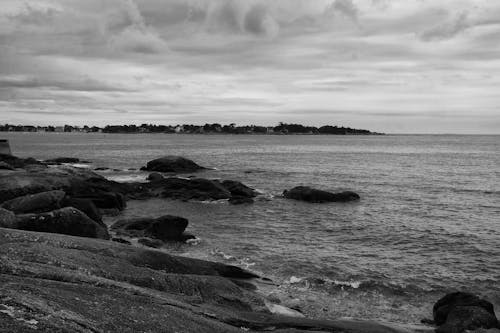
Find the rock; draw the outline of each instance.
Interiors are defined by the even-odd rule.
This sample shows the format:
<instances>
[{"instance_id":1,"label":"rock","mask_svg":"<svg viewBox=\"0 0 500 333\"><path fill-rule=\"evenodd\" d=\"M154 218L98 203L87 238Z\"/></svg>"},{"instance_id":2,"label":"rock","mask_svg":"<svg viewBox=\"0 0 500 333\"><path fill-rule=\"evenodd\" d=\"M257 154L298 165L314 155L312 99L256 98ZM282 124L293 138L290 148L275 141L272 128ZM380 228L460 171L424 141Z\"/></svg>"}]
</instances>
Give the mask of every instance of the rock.
<instances>
[{"instance_id":1,"label":"rock","mask_svg":"<svg viewBox=\"0 0 500 333\"><path fill-rule=\"evenodd\" d=\"M228 202L231 204L235 205L246 204L250 204L254 203L254 200L252 198L240 196L234 196L230 198Z\"/></svg>"},{"instance_id":2,"label":"rock","mask_svg":"<svg viewBox=\"0 0 500 333\"><path fill-rule=\"evenodd\" d=\"M498 321L495 315L489 312L483 308L478 306L456 306L450 311L444 324L436 329L436 333L460 333L481 328L487 329L499 327Z\"/></svg>"},{"instance_id":3,"label":"rock","mask_svg":"<svg viewBox=\"0 0 500 333\"><path fill-rule=\"evenodd\" d=\"M159 248L163 246L165 244L161 241L156 239L144 238L140 238L139 240L138 238L138 243L148 247L157 248Z\"/></svg>"},{"instance_id":4,"label":"rock","mask_svg":"<svg viewBox=\"0 0 500 333\"><path fill-rule=\"evenodd\" d=\"M196 238L197 237L192 234L184 232L183 234L182 232L181 238L183 242L186 242L190 240L195 240Z\"/></svg>"},{"instance_id":5,"label":"rock","mask_svg":"<svg viewBox=\"0 0 500 333\"><path fill-rule=\"evenodd\" d=\"M16 217L14 213L8 210L1 208L0 209L0 227L7 228L14 228L16 224Z\"/></svg>"},{"instance_id":6,"label":"rock","mask_svg":"<svg viewBox=\"0 0 500 333\"><path fill-rule=\"evenodd\" d=\"M163 180L164 178L164 176L159 173L155 172L148 174L147 180L152 181L156 181Z\"/></svg>"},{"instance_id":7,"label":"rock","mask_svg":"<svg viewBox=\"0 0 500 333\"><path fill-rule=\"evenodd\" d=\"M140 218L120 220L115 223L110 228L118 234L133 237L146 237L158 239L164 241L185 241L183 233L188 224L188 220L184 218L170 215L166 215L158 218Z\"/></svg>"},{"instance_id":8,"label":"rock","mask_svg":"<svg viewBox=\"0 0 500 333\"><path fill-rule=\"evenodd\" d=\"M61 208L61 202L65 196L65 192L60 190L52 190L54 191L49 191L32 194L20 197L7 201L2 204L2 207L11 211L17 214L32 213L39 213L46 212Z\"/></svg>"},{"instance_id":9,"label":"rock","mask_svg":"<svg viewBox=\"0 0 500 333\"><path fill-rule=\"evenodd\" d=\"M90 218L82 212L72 207L67 207L47 213L37 214L29 214L17 215L15 226L13 228L17 229L62 234L85 237L109 239L109 235L107 229Z\"/></svg>"},{"instance_id":10,"label":"rock","mask_svg":"<svg viewBox=\"0 0 500 333\"><path fill-rule=\"evenodd\" d=\"M99 223L103 225L102 218L101 214L98 209L95 205L92 200L88 199L79 198L65 197L61 202L61 207L73 207L83 212L90 218Z\"/></svg>"},{"instance_id":11,"label":"rock","mask_svg":"<svg viewBox=\"0 0 500 333\"><path fill-rule=\"evenodd\" d=\"M436 332L443 333L457 333L480 328L500 328L500 326L494 312L493 304L488 301L470 293L459 292L455 292L446 295L435 303L433 310L433 315L435 324L440 326Z\"/></svg>"},{"instance_id":12,"label":"rock","mask_svg":"<svg viewBox=\"0 0 500 333\"><path fill-rule=\"evenodd\" d=\"M3 161L0 161L0 169L5 170L14 170L14 167L13 167L9 164Z\"/></svg>"},{"instance_id":13,"label":"rock","mask_svg":"<svg viewBox=\"0 0 500 333\"><path fill-rule=\"evenodd\" d=\"M332 202L345 202L352 201L360 199L359 195L353 192L349 191L338 193L333 193L321 190L315 189L305 186L298 186L288 190L284 190L283 195L285 198L303 201L315 203Z\"/></svg>"},{"instance_id":14,"label":"rock","mask_svg":"<svg viewBox=\"0 0 500 333\"><path fill-rule=\"evenodd\" d=\"M444 323L449 313L454 307L461 306L475 306L484 308L488 312L495 315L494 308L492 303L473 294L464 292L456 292L448 294L436 302L433 307L433 318L436 325L440 325Z\"/></svg>"},{"instance_id":15,"label":"rock","mask_svg":"<svg viewBox=\"0 0 500 333\"><path fill-rule=\"evenodd\" d=\"M240 182L231 180L224 180L221 185L229 191L230 191L231 195L237 197L243 197L252 198L257 196L259 194L255 190L247 186Z\"/></svg>"},{"instance_id":16,"label":"rock","mask_svg":"<svg viewBox=\"0 0 500 333\"><path fill-rule=\"evenodd\" d=\"M106 167L98 167L93 170L97 171L101 171L110 170L110 168Z\"/></svg>"},{"instance_id":17,"label":"rock","mask_svg":"<svg viewBox=\"0 0 500 333\"><path fill-rule=\"evenodd\" d=\"M29 165L37 164L40 165L41 163L35 159L33 158L25 158L27 159L17 157L12 155L4 154L0 154L0 162L4 162L10 166L14 168L24 168Z\"/></svg>"},{"instance_id":18,"label":"rock","mask_svg":"<svg viewBox=\"0 0 500 333\"><path fill-rule=\"evenodd\" d=\"M163 190L161 194L163 197L184 200L189 200L193 199L200 200L213 200L228 199L231 197L231 193L218 182L201 178L187 179L173 177L167 178L161 181L155 182L155 186L159 187Z\"/></svg>"},{"instance_id":19,"label":"rock","mask_svg":"<svg viewBox=\"0 0 500 333\"><path fill-rule=\"evenodd\" d=\"M115 237L111 239L113 241L119 243L130 245L132 244L131 242L122 238Z\"/></svg>"},{"instance_id":20,"label":"rock","mask_svg":"<svg viewBox=\"0 0 500 333\"><path fill-rule=\"evenodd\" d=\"M149 161L145 167L141 168L141 170L154 171L163 172L186 173L193 172L201 170L206 168L200 166L191 160L178 156L166 156L150 161Z\"/></svg>"},{"instance_id":21,"label":"rock","mask_svg":"<svg viewBox=\"0 0 500 333\"><path fill-rule=\"evenodd\" d=\"M45 160L46 163L53 163L57 164L62 163L79 163L80 161L80 159L79 158L67 157L60 157L56 158Z\"/></svg>"}]
</instances>

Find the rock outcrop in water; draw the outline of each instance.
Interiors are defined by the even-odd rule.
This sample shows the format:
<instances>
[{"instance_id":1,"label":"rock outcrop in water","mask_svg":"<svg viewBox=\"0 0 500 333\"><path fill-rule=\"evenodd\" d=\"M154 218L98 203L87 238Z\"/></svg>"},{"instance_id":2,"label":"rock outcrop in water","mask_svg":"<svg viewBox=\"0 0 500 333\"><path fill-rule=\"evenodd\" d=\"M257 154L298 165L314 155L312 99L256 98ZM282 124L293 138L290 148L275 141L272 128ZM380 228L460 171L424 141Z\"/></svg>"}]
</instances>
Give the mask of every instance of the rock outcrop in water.
<instances>
[{"instance_id":1,"label":"rock outcrop in water","mask_svg":"<svg viewBox=\"0 0 500 333\"><path fill-rule=\"evenodd\" d=\"M79 158L69 157L60 157L56 158L50 159L44 161L45 163L50 164L55 164L72 163L79 163L80 161L80 159Z\"/></svg>"},{"instance_id":2,"label":"rock outcrop in water","mask_svg":"<svg viewBox=\"0 0 500 333\"><path fill-rule=\"evenodd\" d=\"M289 190L285 190L282 195L286 198L314 203L335 202L345 202L359 200L360 196L356 192L347 191L338 193L334 193L316 189L306 186L298 186Z\"/></svg>"},{"instance_id":3,"label":"rock outcrop in water","mask_svg":"<svg viewBox=\"0 0 500 333\"><path fill-rule=\"evenodd\" d=\"M111 230L115 231L118 235L132 237L136 238L141 237L147 237L161 240L162 241L185 241L187 237L183 234L188 224L188 219L176 216L167 215L156 218L150 218L146 217L142 218L126 219L117 221L111 226Z\"/></svg>"},{"instance_id":4,"label":"rock outcrop in water","mask_svg":"<svg viewBox=\"0 0 500 333\"><path fill-rule=\"evenodd\" d=\"M448 294L436 302L433 308L434 323L439 326L436 333L461 333L467 330L473 330L482 328L486 329L495 328L500 328L500 325L495 314L493 304L488 301L470 293L458 292Z\"/></svg>"},{"instance_id":5,"label":"rock outcrop in water","mask_svg":"<svg viewBox=\"0 0 500 333\"><path fill-rule=\"evenodd\" d=\"M141 168L141 170L150 171L164 172L175 173L187 173L199 171L205 169L205 168L197 164L193 161L183 157L177 156L173 156L169 155L147 162L146 166Z\"/></svg>"}]
</instances>

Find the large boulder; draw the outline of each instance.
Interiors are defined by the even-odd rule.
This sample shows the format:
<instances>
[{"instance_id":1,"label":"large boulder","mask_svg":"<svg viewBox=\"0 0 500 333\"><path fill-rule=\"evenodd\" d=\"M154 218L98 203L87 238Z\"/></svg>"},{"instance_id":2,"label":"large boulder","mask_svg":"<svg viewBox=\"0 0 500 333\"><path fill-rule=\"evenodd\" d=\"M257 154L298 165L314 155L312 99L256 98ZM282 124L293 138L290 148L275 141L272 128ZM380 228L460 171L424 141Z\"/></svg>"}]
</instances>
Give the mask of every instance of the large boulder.
<instances>
[{"instance_id":1,"label":"large boulder","mask_svg":"<svg viewBox=\"0 0 500 333\"><path fill-rule=\"evenodd\" d=\"M42 232L54 233L93 238L109 239L109 235L107 230L104 226L99 224L77 209L72 207L67 207L47 213L37 214L29 214L17 215L15 226L13 228L17 229Z\"/></svg>"},{"instance_id":2,"label":"large boulder","mask_svg":"<svg viewBox=\"0 0 500 333\"><path fill-rule=\"evenodd\" d=\"M0 162L4 162L10 166L16 168L23 168L29 165L37 164L41 164L40 162L33 158L20 158L12 155L4 154L0 154Z\"/></svg>"},{"instance_id":3,"label":"large boulder","mask_svg":"<svg viewBox=\"0 0 500 333\"><path fill-rule=\"evenodd\" d=\"M46 212L61 208L61 202L65 196L65 192L60 190L52 190L54 191L49 191L26 195L5 202L0 206L17 214L30 213L39 213Z\"/></svg>"},{"instance_id":4,"label":"large boulder","mask_svg":"<svg viewBox=\"0 0 500 333\"><path fill-rule=\"evenodd\" d=\"M433 310L434 323L440 327L435 331L439 333L459 333L480 328L500 328L498 321L495 315L493 304L488 301L470 293L459 292L455 292L446 295L435 303Z\"/></svg>"},{"instance_id":5,"label":"large boulder","mask_svg":"<svg viewBox=\"0 0 500 333\"><path fill-rule=\"evenodd\" d=\"M165 179L163 178L165 177L161 174L157 172L153 172L148 175L147 180L152 181L157 181Z\"/></svg>"},{"instance_id":6,"label":"large boulder","mask_svg":"<svg viewBox=\"0 0 500 333\"><path fill-rule=\"evenodd\" d=\"M228 190L234 198L235 197L242 198L240 197L251 198L258 196L258 192L242 183L238 181L230 180L226 180L222 181L222 186Z\"/></svg>"},{"instance_id":7,"label":"large boulder","mask_svg":"<svg viewBox=\"0 0 500 333\"><path fill-rule=\"evenodd\" d=\"M284 190L283 195L285 198L303 201L315 203L334 202L346 202L350 201L359 200L360 196L354 192L348 191L338 193L334 193L316 189L306 186L298 186L288 190Z\"/></svg>"},{"instance_id":8,"label":"large boulder","mask_svg":"<svg viewBox=\"0 0 500 333\"><path fill-rule=\"evenodd\" d=\"M66 197L61 201L61 207L73 207L83 212L89 217L100 224L102 224L102 216L100 212L93 202L93 201L89 199Z\"/></svg>"},{"instance_id":9,"label":"large boulder","mask_svg":"<svg viewBox=\"0 0 500 333\"><path fill-rule=\"evenodd\" d=\"M163 197L183 200L189 200L193 199L200 200L212 200L229 199L231 196L231 192L224 187L217 181L200 178L187 179L172 177L156 182L155 181L155 186L160 186L162 190L161 194Z\"/></svg>"},{"instance_id":10,"label":"large boulder","mask_svg":"<svg viewBox=\"0 0 500 333\"><path fill-rule=\"evenodd\" d=\"M112 225L111 229L120 235L132 237L146 237L158 239L164 241L185 241L183 234L188 224L188 219L176 216L166 215L158 218L140 218L119 220Z\"/></svg>"},{"instance_id":11,"label":"large boulder","mask_svg":"<svg viewBox=\"0 0 500 333\"><path fill-rule=\"evenodd\" d=\"M140 169L142 170L163 172L184 173L195 172L201 170L205 168L197 164L193 161L183 157L169 155L148 162L146 166Z\"/></svg>"},{"instance_id":12,"label":"large boulder","mask_svg":"<svg viewBox=\"0 0 500 333\"><path fill-rule=\"evenodd\" d=\"M14 213L8 210L1 208L0 209L0 227L9 228L14 228L16 224L16 217Z\"/></svg>"}]
</instances>

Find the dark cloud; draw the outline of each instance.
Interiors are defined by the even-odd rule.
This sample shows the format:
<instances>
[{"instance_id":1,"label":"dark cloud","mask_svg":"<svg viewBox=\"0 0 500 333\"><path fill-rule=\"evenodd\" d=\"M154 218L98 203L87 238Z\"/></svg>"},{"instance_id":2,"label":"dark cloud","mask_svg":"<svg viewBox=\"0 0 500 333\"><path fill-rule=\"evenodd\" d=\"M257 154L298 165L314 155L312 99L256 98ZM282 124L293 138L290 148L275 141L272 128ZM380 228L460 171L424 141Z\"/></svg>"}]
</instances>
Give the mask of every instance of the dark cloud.
<instances>
[{"instance_id":1,"label":"dark cloud","mask_svg":"<svg viewBox=\"0 0 500 333\"><path fill-rule=\"evenodd\" d=\"M21 76L0 76L0 89L5 88L21 88L34 89L43 88L55 90L72 91L80 91L97 92L101 91L105 92L120 91L132 91L132 90L98 81L94 79L88 78L65 80L57 80L46 78L41 78Z\"/></svg>"}]
</instances>

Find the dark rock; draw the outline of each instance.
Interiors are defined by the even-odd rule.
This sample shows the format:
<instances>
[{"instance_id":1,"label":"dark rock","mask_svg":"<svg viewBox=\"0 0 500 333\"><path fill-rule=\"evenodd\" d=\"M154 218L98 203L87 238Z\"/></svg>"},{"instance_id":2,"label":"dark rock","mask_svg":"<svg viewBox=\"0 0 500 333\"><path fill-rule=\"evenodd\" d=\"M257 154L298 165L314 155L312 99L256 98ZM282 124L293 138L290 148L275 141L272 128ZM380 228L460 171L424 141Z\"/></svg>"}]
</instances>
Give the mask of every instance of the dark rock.
<instances>
[{"instance_id":1,"label":"dark rock","mask_svg":"<svg viewBox=\"0 0 500 333\"><path fill-rule=\"evenodd\" d=\"M495 315L494 308L492 303L473 294L464 292L454 292L447 295L440 299L434 304L433 309L433 319L437 326L441 325L446 322L447 318L449 314L455 307L462 306L466 306L481 307L494 316Z\"/></svg>"},{"instance_id":2,"label":"dark rock","mask_svg":"<svg viewBox=\"0 0 500 333\"><path fill-rule=\"evenodd\" d=\"M149 174L147 178L150 181L156 181L163 180L164 178L164 176L159 173L155 172L154 172L150 174Z\"/></svg>"},{"instance_id":3,"label":"dark rock","mask_svg":"<svg viewBox=\"0 0 500 333\"><path fill-rule=\"evenodd\" d=\"M140 238L139 240L138 238L138 243L148 247L157 248L159 248L163 246L164 244L163 242L157 239L144 238Z\"/></svg>"},{"instance_id":4,"label":"dark rock","mask_svg":"<svg viewBox=\"0 0 500 333\"><path fill-rule=\"evenodd\" d=\"M206 168L200 166L191 160L178 156L166 156L148 162L146 166L140 169L142 170L164 172L187 173L201 170Z\"/></svg>"},{"instance_id":5,"label":"dark rock","mask_svg":"<svg viewBox=\"0 0 500 333\"><path fill-rule=\"evenodd\" d=\"M110 168L106 167L98 167L93 170L97 171L101 171L110 170Z\"/></svg>"},{"instance_id":6,"label":"dark rock","mask_svg":"<svg viewBox=\"0 0 500 333\"><path fill-rule=\"evenodd\" d=\"M165 241L184 241L183 233L188 224L188 220L184 218L175 216L166 215L158 218L141 218L121 220L117 221L110 228L118 234L133 237L146 237L153 238Z\"/></svg>"},{"instance_id":7,"label":"dark rock","mask_svg":"<svg viewBox=\"0 0 500 333\"><path fill-rule=\"evenodd\" d=\"M33 158L25 158L27 159L17 157L12 155L4 154L0 154L0 162L4 162L11 166L11 167L18 168L23 168L29 165L37 164L40 165L41 163L35 159Z\"/></svg>"},{"instance_id":8,"label":"dark rock","mask_svg":"<svg viewBox=\"0 0 500 333\"><path fill-rule=\"evenodd\" d=\"M100 224L102 224L102 218L101 214L98 209L95 205L92 200L79 198L65 197L61 202L61 207L73 207L83 212L89 217Z\"/></svg>"},{"instance_id":9,"label":"dark rock","mask_svg":"<svg viewBox=\"0 0 500 333\"><path fill-rule=\"evenodd\" d=\"M315 203L332 202L345 202L352 201L360 199L359 195L353 192L349 191L338 193L333 193L321 190L315 189L305 186L298 186L288 190L284 190L283 195L285 198Z\"/></svg>"},{"instance_id":10,"label":"dark rock","mask_svg":"<svg viewBox=\"0 0 500 333\"><path fill-rule=\"evenodd\" d=\"M0 227L9 228L14 228L16 225L16 217L14 213L8 210L1 208L0 209Z\"/></svg>"},{"instance_id":11,"label":"dark rock","mask_svg":"<svg viewBox=\"0 0 500 333\"><path fill-rule=\"evenodd\" d=\"M111 239L113 241L119 243L130 245L132 244L131 242L122 238L115 237Z\"/></svg>"},{"instance_id":12,"label":"dark rock","mask_svg":"<svg viewBox=\"0 0 500 333\"><path fill-rule=\"evenodd\" d=\"M185 242L191 239L195 239L197 238L193 235L189 233L185 233L185 232L181 235L181 239L184 243Z\"/></svg>"},{"instance_id":13,"label":"dark rock","mask_svg":"<svg viewBox=\"0 0 500 333\"><path fill-rule=\"evenodd\" d=\"M46 212L61 208L61 202L65 196L65 192L60 190L54 190L52 191L42 192L34 194L31 194L13 199L5 202L2 205L2 207L11 211L17 214L32 213L39 213Z\"/></svg>"},{"instance_id":14,"label":"dark rock","mask_svg":"<svg viewBox=\"0 0 500 333\"><path fill-rule=\"evenodd\" d=\"M56 158L45 160L46 163L56 163L54 164L63 163L79 163L80 161L80 159L79 158L67 157L60 157Z\"/></svg>"},{"instance_id":15,"label":"dark rock","mask_svg":"<svg viewBox=\"0 0 500 333\"><path fill-rule=\"evenodd\" d=\"M250 198L255 197L259 194L255 190L247 186L240 182L231 180L225 180L221 183L223 187L230 191L231 195L237 197L245 197Z\"/></svg>"},{"instance_id":16,"label":"dark rock","mask_svg":"<svg viewBox=\"0 0 500 333\"><path fill-rule=\"evenodd\" d=\"M250 204L254 203L254 201L253 199L249 197L239 196L233 196L227 201L231 204L235 205L246 204Z\"/></svg>"},{"instance_id":17,"label":"dark rock","mask_svg":"<svg viewBox=\"0 0 500 333\"><path fill-rule=\"evenodd\" d=\"M493 314L492 314L482 307L476 306L455 306L450 310L446 319L445 323L436 329L436 333L460 333L481 328L487 329L499 327L497 317Z\"/></svg>"},{"instance_id":18,"label":"dark rock","mask_svg":"<svg viewBox=\"0 0 500 333\"><path fill-rule=\"evenodd\" d=\"M90 218L82 212L72 207L67 207L47 213L37 214L31 214L17 215L16 222L14 228L24 230L44 232L64 234L69 235L94 238L109 239L109 235L107 229Z\"/></svg>"},{"instance_id":19,"label":"dark rock","mask_svg":"<svg viewBox=\"0 0 500 333\"><path fill-rule=\"evenodd\" d=\"M0 169L5 170L14 170L14 167L7 163L3 161L0 161Z\"/></svg>"},{"instance_id":20,"label":"dark rock","mask_svg":"<svg viewBox=\"0 0 500 333\"><path fill-rule=\"evenodd\" d=\"M155 182L155 186L159 186L162 190L162 196L164 197L183 200L189 200L193 199L200 200L213 200L228 199L231 197L231 193L218 182L201 178L189 179L177 178L173 177L171 178L167 178L161 181Z\"/></svg>"}]
</instances>

